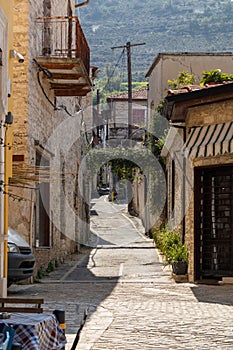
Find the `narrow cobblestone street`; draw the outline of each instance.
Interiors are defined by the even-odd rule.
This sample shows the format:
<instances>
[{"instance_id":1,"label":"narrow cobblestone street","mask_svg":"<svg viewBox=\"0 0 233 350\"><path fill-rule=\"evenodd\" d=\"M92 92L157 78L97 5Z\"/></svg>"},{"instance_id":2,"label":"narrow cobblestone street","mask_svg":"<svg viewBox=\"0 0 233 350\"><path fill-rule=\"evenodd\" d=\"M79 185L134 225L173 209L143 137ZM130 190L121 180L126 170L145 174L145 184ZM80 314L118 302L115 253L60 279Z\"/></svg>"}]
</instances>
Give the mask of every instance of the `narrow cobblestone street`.
<instances>
[{"instance_id":1,"label":"narrow cobblestone street","mask_svg":"<svg viewBox=\"0 0 233 350\"><path fill-rule=\"evenodd\" d=\"M45 311L51 311L55 309L64 309L66 313L67 335L69 343L65 349L69 350L83 317L84 310L88 311L88 318L82 331L77 349L84 350L108 350L187 349L233 349L232 333L233 329L233 286L228 285L196 285L187 283L177 284L170 278L170 272L163 265L154 246L153 241L143 235L143 230L138 219L132 218L127 215L123 205L111 204L102 197L93 201L92 208L96 212L92 217L92 230L98 236L97 240L99 244L96 248L83 250L81 254L73 256L56 270L37 284L26 286L12 286L9 290L9 296L36 296L45 298Z\"/></svg>"}]
</instances>

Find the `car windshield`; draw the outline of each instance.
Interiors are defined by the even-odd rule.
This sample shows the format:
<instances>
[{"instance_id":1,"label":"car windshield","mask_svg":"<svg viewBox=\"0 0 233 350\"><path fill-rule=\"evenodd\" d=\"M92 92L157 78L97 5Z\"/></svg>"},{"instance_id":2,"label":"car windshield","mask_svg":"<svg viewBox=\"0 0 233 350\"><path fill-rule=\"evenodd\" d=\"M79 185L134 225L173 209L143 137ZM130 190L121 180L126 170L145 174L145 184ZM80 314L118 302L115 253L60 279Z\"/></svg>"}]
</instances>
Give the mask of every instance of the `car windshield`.
<instances>
[{"instance_id":1,"label":"car windshield","mask_svg":"<svg viewBox=\"0 0 233 350\"><path fill-rule=\"evenodd\" d=\"M21 247L27 247L29 246L25 239L21 237L18 233L11 228L9 226L8 231L8 242L10 242L15 244Z\"/></svg>"}]
</instances>

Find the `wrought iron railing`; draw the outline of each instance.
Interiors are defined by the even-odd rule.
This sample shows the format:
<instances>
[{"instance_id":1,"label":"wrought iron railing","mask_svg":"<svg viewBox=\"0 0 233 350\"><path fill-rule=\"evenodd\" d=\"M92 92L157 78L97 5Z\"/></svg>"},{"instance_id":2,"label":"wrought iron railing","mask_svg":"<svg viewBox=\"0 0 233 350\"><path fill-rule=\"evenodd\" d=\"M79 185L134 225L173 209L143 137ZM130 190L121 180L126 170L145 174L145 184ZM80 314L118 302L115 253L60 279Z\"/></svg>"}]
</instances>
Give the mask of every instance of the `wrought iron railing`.
<instances>
[{"instance_id":1,"label":"wrought iron railing","mask_svg":"<svg viewBox=\"0 0 233 350\"><path fill-rule=\"evenodd\" d=\"M39 56L53 57L68 58L80 58L82 61L89 75L90 61L90 50L84 34L79 21L78 17L74 16L70 17L64 17L60 16L58 17L40 17L36 19L37 27L37 52Z\"/></svg>"}]
</instances>

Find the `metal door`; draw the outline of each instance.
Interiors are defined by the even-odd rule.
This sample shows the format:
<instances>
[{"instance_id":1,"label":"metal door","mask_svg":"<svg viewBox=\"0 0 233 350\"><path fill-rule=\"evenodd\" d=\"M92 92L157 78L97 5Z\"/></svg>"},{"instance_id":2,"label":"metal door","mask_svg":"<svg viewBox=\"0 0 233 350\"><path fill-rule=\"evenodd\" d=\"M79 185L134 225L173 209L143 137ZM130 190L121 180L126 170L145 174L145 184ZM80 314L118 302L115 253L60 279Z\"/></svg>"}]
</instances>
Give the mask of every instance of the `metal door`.
<instances>
[{"instance_id":1,"label":"metal door","mask_svg":"<svg viewBox=\"0 0 233 350\"><path fill-rule=\"evenodd\" d=\"M223 166L221 167L216 167L196 169L195 174L195 233L196 265L196 278L220 278L224 276L233 276L233 166Z\"/></svg>"}]
</instances>

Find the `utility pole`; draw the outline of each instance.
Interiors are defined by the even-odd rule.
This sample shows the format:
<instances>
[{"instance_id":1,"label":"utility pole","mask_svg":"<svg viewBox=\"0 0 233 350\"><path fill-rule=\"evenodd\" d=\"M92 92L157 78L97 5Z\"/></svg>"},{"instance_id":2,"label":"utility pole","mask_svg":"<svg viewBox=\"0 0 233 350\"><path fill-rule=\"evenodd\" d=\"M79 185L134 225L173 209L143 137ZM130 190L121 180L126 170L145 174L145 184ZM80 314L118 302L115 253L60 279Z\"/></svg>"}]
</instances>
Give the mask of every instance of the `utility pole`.
<instances>
[{"instance_id":1,"label":"utility pole","mask_svg":"<svg viewBox=\"0 0 233 350\"><path fill-rule=\"evenodd\" d=\"M97 119L98 117L97 124L97 135L99 139L100 136L100 122L99 113L99 109L100 105L99 107L100 101L100 92L98 88L97 90L97 101L96 99L97 107Z\"/></svg>"},{"instance_id":2,"label":"utility pole","mask_svg":"<svg viewBox=\"0 0 233 350\"><path fill-rule=\"evenodd\" d=\"M125 49L126 47L127 53L127 61L128 81L128 137L129 141L131 139L132 131L132 76L131 57L131 47L145 45L145 43L143 43L131 44L131 42L127 42L126 45L112 47L112 49L116 49L121 48Z\"/></svg>"}]
</instances>

